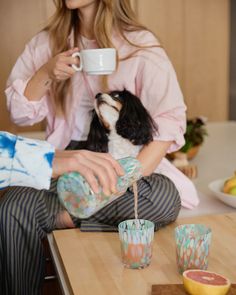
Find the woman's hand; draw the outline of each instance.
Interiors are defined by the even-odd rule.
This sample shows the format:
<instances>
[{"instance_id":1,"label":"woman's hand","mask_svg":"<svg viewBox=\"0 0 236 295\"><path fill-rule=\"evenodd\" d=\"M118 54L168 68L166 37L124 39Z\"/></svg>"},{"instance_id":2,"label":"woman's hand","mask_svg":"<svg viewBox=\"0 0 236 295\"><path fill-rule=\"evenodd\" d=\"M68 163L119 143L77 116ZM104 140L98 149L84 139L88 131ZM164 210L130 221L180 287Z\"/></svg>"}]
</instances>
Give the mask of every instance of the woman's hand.
<instances>
[{"instance_id":1,"label":"woman's hand","mask_svg":"<svg viewBox=\"0 0 236 295\"><path fill-rule=\"evenodd\" d=\"M75 57L71 57L73 53L78 52L78 48L74 48L69 50L56 55L56 56L52 57L44 66L42 66L41 70L45 71L50 79L58 81L61 81L66 80L70 78L74 75L75 71L71 66L73 64L79 66L79 59Z\"/></svg>"},{"instance_id":2,"label":"woman's hand","mask_svg":"<svg viewBox=\"0 0 236 295\"><path fill-rule=\"evenodd\" d=\"M117 161L112 158L110 154L93 152L86 150L78 150L76 151L56 151L55 156L53 162L53 177L57 177L62 174L68 172L76 171L80 173L88 182L94 192L97 193L99 192L99 186L101 186L105 194L108 195L117 191L116 186L118 176L124 175L124 171Z\"/></svg>"},{"instance_id":3,"label":"woman's hand","mask_svg":"<svg viewBox=\"0 0 236 295\"><path fill-rule=\"evenodd\" d=\"M71 55L79 50L78 48L74 48L67 51L61 53L53 57L36 72L29 81L24 92L25 97L30 101L39 101L47 92L51 85L52 81L61 81L66 80L70 78L74 75L76 71L70 66L73 64L79 66L79 59L75 57L74 59Z\"/></svg>"}]
</instances>

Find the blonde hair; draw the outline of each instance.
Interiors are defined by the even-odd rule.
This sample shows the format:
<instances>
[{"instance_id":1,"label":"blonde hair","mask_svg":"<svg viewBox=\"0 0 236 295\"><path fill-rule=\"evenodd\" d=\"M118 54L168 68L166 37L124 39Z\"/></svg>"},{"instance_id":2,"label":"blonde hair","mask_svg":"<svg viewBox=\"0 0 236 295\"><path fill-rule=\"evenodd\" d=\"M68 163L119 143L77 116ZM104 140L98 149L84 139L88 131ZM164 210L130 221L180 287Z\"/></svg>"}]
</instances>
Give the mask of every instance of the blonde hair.
<instances>
[{"instance_id":1,"label":"blonde hair","mask_svg":"<svg viewBox=\"0 0 236 295\"><path fill-rule=\"evenodd\" d=\"M94 22L94 35L97 43L100 48L114 47L111 36L113 31L117 33L127 42L137 48L142 48L144 47L133 43L126 37L125 32L129 31L147 30L147 28L138 21L134 12L131 7L130 0L98 0L98 7ZM70 45L68 43L68 37L73 31L73 42L72 46L75 47L78 45L80 20L76 8L74 11L67 8L64 0L53 0L56 7L56 11L50 22L44 30L48 31L50 37L52 56L54 56L69 49ZM66 111L65 99L66 95L70 88L70 79L59 82L52 82L52 90L54 97L54 102L57 114L65 115ZM106 86L106 78L102 79L102 84Z\"/></svg>"}]
</instances>

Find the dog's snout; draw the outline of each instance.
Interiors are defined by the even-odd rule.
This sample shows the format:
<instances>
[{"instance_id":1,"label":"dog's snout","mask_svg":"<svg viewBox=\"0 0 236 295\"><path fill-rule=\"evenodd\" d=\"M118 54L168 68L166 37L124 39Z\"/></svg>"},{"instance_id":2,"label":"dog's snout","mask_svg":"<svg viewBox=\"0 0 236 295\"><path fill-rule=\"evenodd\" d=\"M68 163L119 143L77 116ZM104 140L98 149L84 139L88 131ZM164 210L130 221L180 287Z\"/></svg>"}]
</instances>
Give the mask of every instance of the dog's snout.
<instances>
[{"instance_id":1,"label":"dog's snout","mask_svg":"<svg viewBox=\"0 0 236 295\"><path fill-rule=\"evenodd\" d=\"M97 99L99 99L102 95L102 93L97 93L95 97Z\"/></svg>"}]
</instances>

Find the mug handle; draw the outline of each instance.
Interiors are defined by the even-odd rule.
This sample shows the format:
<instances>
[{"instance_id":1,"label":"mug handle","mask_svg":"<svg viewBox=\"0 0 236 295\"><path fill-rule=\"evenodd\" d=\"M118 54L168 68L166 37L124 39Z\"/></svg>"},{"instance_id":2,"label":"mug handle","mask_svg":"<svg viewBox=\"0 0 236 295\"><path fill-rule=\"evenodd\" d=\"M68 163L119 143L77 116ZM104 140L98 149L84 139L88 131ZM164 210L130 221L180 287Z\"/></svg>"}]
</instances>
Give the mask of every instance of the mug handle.
<instances>
[{"instance_id":1,"label":"mug handle","mask_svg":"<svg viewBox=\"0 0 236 295\"><path fill-rule=\"evenodd\" d=\"M72 57L79 57L80 61L80 66L78 67L77 65L73 64L71 65L74 70L77 71L82 71L82 61L80 52L76 52L72 54Z\"/></svg>"}]
</instances>

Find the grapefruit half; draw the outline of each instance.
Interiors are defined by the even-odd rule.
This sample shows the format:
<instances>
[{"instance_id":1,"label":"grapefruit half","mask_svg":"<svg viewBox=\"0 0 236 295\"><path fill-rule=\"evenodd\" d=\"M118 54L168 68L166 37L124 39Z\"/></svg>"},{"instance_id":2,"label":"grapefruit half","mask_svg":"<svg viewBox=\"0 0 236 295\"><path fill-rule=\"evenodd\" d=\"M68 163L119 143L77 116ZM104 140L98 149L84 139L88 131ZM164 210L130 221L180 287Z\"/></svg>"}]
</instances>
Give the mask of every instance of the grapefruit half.
<instances>
[{"instance_id":1,"label":"grapefruit half","mask_svg":"<svg viewBox=\"0 0 236 295\"><path fill-rule=\"evenodd\" d=\"M191 269L192 270L187 270L183 272L183 281L184 287L189 294L194 295L223 295L227 294L231 284L229 280L225 277L219 274L212 272L203 270Z\"/></svg>"}]
</instances>

